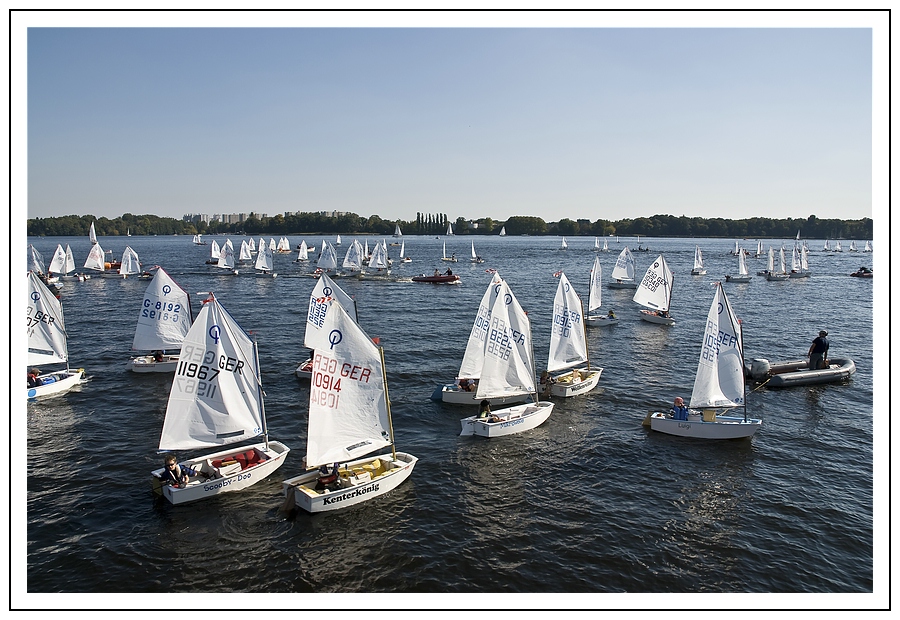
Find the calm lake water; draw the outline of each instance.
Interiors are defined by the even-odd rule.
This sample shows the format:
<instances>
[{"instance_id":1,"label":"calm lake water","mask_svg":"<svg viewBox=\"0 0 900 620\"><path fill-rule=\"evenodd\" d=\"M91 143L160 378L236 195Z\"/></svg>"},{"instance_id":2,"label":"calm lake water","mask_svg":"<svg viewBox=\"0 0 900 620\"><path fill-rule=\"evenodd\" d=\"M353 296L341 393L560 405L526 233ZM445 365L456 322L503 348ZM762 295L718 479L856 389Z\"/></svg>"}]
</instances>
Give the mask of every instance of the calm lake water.
<instances>
[{"instance_id":1,"label":"calm lake water","mask_svg":"<svg viewBox=\"0 0 900 620\"><path fill-rule=\"evenodd\" d=\"M442 608L723 606L863 608L884 592L877 534L888 508L876 492L887 471L873 466L873 448L888 430L881 420L874 420L873 281L849 277L860 265L872 266L873 253L824 253L822 240L809 240L811 279L724 285L744 328L746 358L801 359L820 329L828 329L832 357L852 357L858 370L847 384L756 390L748 395L748 413L763 420L762 428L750 441L698 441L651 432L640 424L650 410L668 408L676 395L689 399L714 282L738 270L733 240L641 238L650 252L635 252L638 279L660 252L675 273L671 328L640 321L631 291L603 290L603 310L614 309L621 323L587 333L592 365L604 368L599 387L587 395L560 401L546 424L525 434L494 440L459 436L459 420L475 411L429 400L436 385L455 378L474 316L493 267L504 277L531 318L538 371L546 365L556 271L563 270L585 301L594 237L569 238L566 252L559 237L473 237L484 264L469 264L471 237L404 237L412 263L393 268L394 281L338 280L339 285L357 300L360 324L384 346L397 447L421 459L411 479L393 493L348 510L316 516L281 514L281 480L299 474L305 447L309 386L292 374L305 352L302 345L308 299L315 282L291 256L275 255L277 279L220 275L205 263L210 249L182 237L101 238L99 243L119 257L128 244L138 253L145 268L161 264L191 295L196 316L202 291L213 291L242 327L258 337L270 436L293 449L284 466L268 479L244 491L177 508L153 499L147 478L160 461L157 448L172 376L131 374L126 367L146 280L96 277L62 287L72 367L84 367L91 381L65 396L13 407L13 445L27 437L27 483L13 483L13 523L23 527L12 548L25 565L12 587L20 606L223 607L438 607ZM448 267L440 260L443 241L461 261L452 266L462 285L438 286L410 282L408 277ZM86 237L29 239L49 263L57 243L70 244L80 265L91 246ZM599 256L607 280L621 248L638 246L638 239L624 237ZM50 593L133 593L140 596L102 598L51 597ZM691 276L695 243L703 249L708 275ZM406 594L385 600L333 598L334 593ZM683 599L674 593L754 594L727 598ZM292 245L321 245L322 237L288 236ZM159 599L159 593L205 593L202 599ZM801 593L842 595L823 599L759 596ZM764 259L750 258L751 274L765 267ZM249 601L226 593L269 594ZM337 249L341 258L353 237Z\"/></svg>"}]
</instances>

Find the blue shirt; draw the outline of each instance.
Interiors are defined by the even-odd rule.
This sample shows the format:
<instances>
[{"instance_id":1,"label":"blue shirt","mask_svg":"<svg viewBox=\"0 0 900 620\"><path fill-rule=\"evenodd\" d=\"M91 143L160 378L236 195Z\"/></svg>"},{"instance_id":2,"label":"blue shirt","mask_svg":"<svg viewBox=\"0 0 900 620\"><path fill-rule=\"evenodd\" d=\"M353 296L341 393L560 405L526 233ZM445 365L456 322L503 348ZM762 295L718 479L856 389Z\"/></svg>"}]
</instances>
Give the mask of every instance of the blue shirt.
<instances>
[{"instance_id":1,"label":"blue shirt","mask_svg":"<svg viewBox=\"0 0 900 620\"><path fill-rule=\"evenodd\" d=\"M684 406L673 406L672 411L674 419L679 420L688 420L688 408Z\"/></svg>"}]
</instances>

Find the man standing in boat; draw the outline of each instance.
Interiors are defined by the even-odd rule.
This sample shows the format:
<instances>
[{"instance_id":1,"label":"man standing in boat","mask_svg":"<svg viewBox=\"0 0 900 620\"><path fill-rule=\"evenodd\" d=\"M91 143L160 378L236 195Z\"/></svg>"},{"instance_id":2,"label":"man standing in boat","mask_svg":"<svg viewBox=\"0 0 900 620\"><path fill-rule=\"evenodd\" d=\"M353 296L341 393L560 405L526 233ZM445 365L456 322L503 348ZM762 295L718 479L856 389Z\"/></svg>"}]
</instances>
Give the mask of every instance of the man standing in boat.
<instances>
[{"instance_id":1,"label":"man standing in boat","mask_svg":"<svg viewBox=\"0 0 900 620\"><path fill-rule=\"evenodd\" d=\"M828 331L821 330L818 337L814 339L808 352L809 362L808 369L815 370L827 367L827 354L829 347L829 342L826 337Z\"/></svg>"}]
</instances>

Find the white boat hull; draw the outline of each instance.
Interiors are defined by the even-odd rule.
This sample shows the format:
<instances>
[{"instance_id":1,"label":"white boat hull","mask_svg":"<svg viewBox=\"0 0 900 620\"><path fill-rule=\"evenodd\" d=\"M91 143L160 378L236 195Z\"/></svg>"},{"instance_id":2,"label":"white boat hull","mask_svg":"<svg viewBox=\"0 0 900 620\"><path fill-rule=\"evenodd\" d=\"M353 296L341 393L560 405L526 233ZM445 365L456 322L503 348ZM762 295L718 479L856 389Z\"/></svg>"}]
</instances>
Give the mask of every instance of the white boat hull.
<instances>
[{"instance_id":1,"label":"white boat hull","mask_svg":"<svg viewBox=\"0 0 900 620\"><path fill-rule=\"evenodd\" d=\"M725 281L733 283L748 283L752 281L752 276L747 275L745 276L736 276L726 275Z\"/></svg>"},{"instance_id":2,"label":"white boat hull","mask_svg":"<svg viewBox=\"0 0 900 620\"><path fill-rule=\"evenodd\" d=\"M707 271L706 269L699 269L695 268L691 270L691 275L706 275Z\"/></svg>"},{"instance_id":3,"label":"white boat hull","mask_svg":"<svg viewBox=\"0 0 900 620\"><path fill-rule=\"evenodd\" d=\"M140 356L132 359L129 364L130 368L133 372L144 373L163 373L174 372L177 367L179 359L179 355L164 355L163 362L157 362L151 354L146 356Z\"/></svg>"},{"instance_id":4,"label":"white boat hull","mask_svg":"<svg viewBox=\"0 0 900 620\"><path fill-rule=\"evenodd\" d=\"M295 377L302 379L311 379L312 373L312 358L310 358L300 364L295 371Z\"/></svg>"},{"instance_id":5,"label":"white boat hull","mask_svg":"<svg viewBox=\"0 0 900 620\"><path fill-rule=\"evenodd\" d=\"M550 395L554 397L561 397L565 398L572 397L587 393L594 389L598 384L603 368L588 370L576 370L577 375L570 372L552 378L555 382L551 384Z\"/></svg>"},{"instance_id":6,"label":"white boat hull","mask_svg":"<svg viewBox=\"0 0 900 620\"><path fill-rule=\"evenodd\" d=\"M607 283L608 288L613 289L637 289L638 283L634 281L612 281Z\"/></svg>"},{"instance_id":7,"label":"white boat hull","mask_svg":"<svg viewBox=\"0 0 900 620\"><path fill-rule=\"evenodd\" d=\"M665 413L657 412L650 415L650 426L652 430L678 436L708 439L736 439L752 437L761 425L761 420L734 416L714 416L714 421L706 421L699 415L690 415L688 420L677 420L667 417Z\"/></svg>"},{"instance_id":8,"label":"white boat hull","mask_svg":"<svg viewBox=\"0 0 900 620\"><path fill-rule=\"evenodd\" d=\"M317 469L282 482L283 491L287 498L293 492L295 505L310 513L326 512L345 508L365 502L388 493L402 484L411 474L418 460L415 456L397 451L395 460L390 453L356 460L345 464L340 469L340 489L316 491L315 486L320 474ZM377 458L383 466L379 468L371 466ZM390 469L385 469L384 465L389 465Z\"/></svg>"},{"instance_id":9,"label":"white boat hull","mask_svg":"<svg viewBox=\"0 0 900 620\"><path fill-rule=\"evenodd\" d=\"M790 276L786 273L773 273L769 272L765 276L768 281L781 281L788 280Z\"/></svg>"},{"instance_id":10,"label":"white boat hull","mask_svg":"<svg viewBox=\"0 0 900 620\"><path fill-rule=\"evenodd\" d=\"M282 465L290 449L279 441L268 441L268 448L264 442L238 448L232 447L226 450L182 461L181 464L191 467L201 474L192 478L184 488L162 484L158 477L165 473L163 468L155 470L151 473L151 485L155 494L161 495L174 505L187 503L209 498L223 493L237 491L247 488L265 479ZM239 465L233 466L213 467L212 462L218 460L225 460L226 457L247 452L251 450L268 457L256 464L243 468ZM203 474L210 476L207 480Z\"/></svg>"},{"instance_id":11,"label":"white boat hull","mask_svg":"<svg viewBox=\"0 0 900 620\"><path fill-rule=\"evenodd\" d=\"M598 327L609 326L618 324L618 319L611 319L605 315L598 315L596 316L589 316L585 317L585 324L590 327Z\"/></svg>"},{"instance_id":12,"label":"white boat hull","mask_svg":"<svg viewBox=\"0 0 900 620\"><path fill-rule=\"evenodd\" d=\"M441 389L441 401L450 404L473 405L478 405L481 401L486 399L476 397L476 391L464 391L459 389L457 384L444 384ZM506 396L487 398L491 405L509 405L526 402L531 400L531 393L517 393Z\"/></svg>"},{"instance_id":13,"label":"white boat hull","mask_svg":"<svg viewBox=\"0 0 900 620\"><path fill-rule=\"evenodd\" d=\"M41 398L63 394L82 382L84 375L84 369L61 371L49 373L40 377L45 383L40 386L27 388L27 399ZM51 379L52 381L46 382Z\"/></svg>"},{"instance_id":14,"label":"white boat hull","mask_svg":"<svg viewBox=\"0 0 900 620\"><path fill-rule=\"evenodd\" d=\"M811 273L810 271L804 271L800 272L791 272L789 275L790 278L806 278L810 277Z\"/></svg>"},{"instance_id":15,"label":"white boat hull","mask_svg":"<svg viewBox=\"0 0 900 620\"><path fill-rule=\"evenodd\" d=\"M640 318L645 321L657 324L668 325L674 325L675 321L670 317L665 317L659 316L653 312L646 310L640 310Z\"/></svg>"},{"instance_id":16,"label":"white boat hull","mask_svg":"<svg viewBox=\"0 0 900 620\"><path fill-rule=\"evenodd\" d=\"M519 405L495 411L491 414L500 418L498 422L489 422L487 418L472 416L461 420L462 429L460 436L476 435L490 438L516 434L535 428L547 420L553 411L554 403L546 401L536 403Z\"/></svg>"}]
</instances>

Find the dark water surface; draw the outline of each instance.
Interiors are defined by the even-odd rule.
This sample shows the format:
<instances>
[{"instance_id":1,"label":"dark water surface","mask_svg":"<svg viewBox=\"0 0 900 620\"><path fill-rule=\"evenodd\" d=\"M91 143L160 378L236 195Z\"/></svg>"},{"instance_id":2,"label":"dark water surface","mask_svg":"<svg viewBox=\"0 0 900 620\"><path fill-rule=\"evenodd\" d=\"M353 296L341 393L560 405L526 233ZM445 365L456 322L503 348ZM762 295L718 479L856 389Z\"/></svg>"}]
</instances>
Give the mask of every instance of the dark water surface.
<instances>
[{"instance_id":1,"label":"dark water surface","mask_svg":"<svg viewBox=\"0 0 900 620\"><path fill-rule=\"evenodd\" d=\"M13 411L14 438L27 438L27 491L13 497L13 521L28 525L12 548L24 554L28 593L435 593L458 596L392 599L391 606L484 607L483 593L523 594L504 601L504 607L680 605L679 599L646 597L637 593L825 593L863 595L878 592L873 562L886 551L875 547L873 464L873 282L847 276L861 265L872 266L872 253L825 254L821 240L810 240L811 279L724 285L735 310L744 323L746 356L782 360L802 358L819 329L828 329L832 356L854 358L858 371L847 384L756 391L748 396L748 413L764 422L751 441L700 441L652 433L640 424L648 411L669 406L675 395L689 398L714 281L738 270L732 240L641 239L653 251L635 254L638 278L661 251L675 274L672 328L641 322L630 291L604 290L603 311L615 309L620 325L588 330L591 365L604 367L599 387L588 395L560 401L546 424L525 434L494 440L459 436L459 420L474 411L428 399L437 384L455 378L474 315L494 267L507 280L532 321L538 370L546 365L556 270L563 269L585 301L594 238L569 238L564 252L557 237L474 238L485 264L471 265L469 237L406 237L406 250L415 262L394 268L397 278L442 269L441 241L459 257L460 287L341 278L339 285L357 300L360 324L384 346L397 447L420 457L412 478L395 492L354 508L326 515L281 515L281 480L299 473L305 448L309 385L293 377L301 356L308 295L315 284L289 256L275 255L277 279L220 276L204 264L210 248L183 237L100 238L117 257L130 244L146 267L160 264L191 294L196 316L201 292L212 290L244 329L258 336L270 436L293 448L284 466L269 478L245 491L175 508L152 498L147 473L160 463L157 447L172 376L131 374L126 365L146 280L98 278L62 288L72 367L84 367L92 380L77 391ZM92 598L75 604L183 608L184 598ZM49 263L57 243L71 244L76 260L83 263L90 241L80 238L29 238ZM631 593L626 599L530 597L525 593ZM638 240L610 238L610 252L599 254L607 280L620 249ZM339 601L293 595L286 606L319 608ZM702 247L709 275L690 276L695 242ZM707 604L755 607L770 599L741 597ZM827 606L863 607L870 598L832 598ZM201 607L234 606L233 597L204 598ZM29 596L27 606L53 606L54 597ZM764 267L764 259L749 259L751 274ZM250 602L260 608L279 597ZM27 513L14 510L27 498ZM767 606L789 606L783 598ZM341 259L352 236L338 250Z\"/></svg>"}]
</instances>

